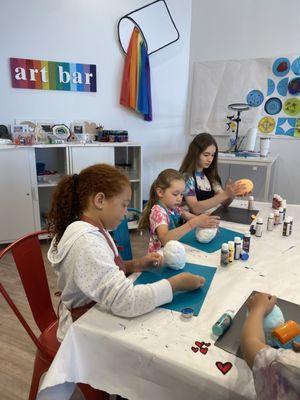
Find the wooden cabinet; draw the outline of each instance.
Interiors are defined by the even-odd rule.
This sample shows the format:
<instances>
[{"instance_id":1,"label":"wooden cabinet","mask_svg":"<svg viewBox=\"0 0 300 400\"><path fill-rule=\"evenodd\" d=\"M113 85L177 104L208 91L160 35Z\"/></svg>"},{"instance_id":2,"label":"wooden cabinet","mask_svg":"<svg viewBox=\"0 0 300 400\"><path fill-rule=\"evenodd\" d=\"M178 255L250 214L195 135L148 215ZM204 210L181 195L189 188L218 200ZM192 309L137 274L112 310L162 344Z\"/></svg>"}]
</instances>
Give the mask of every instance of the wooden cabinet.
<instances>
[{"instance_id":1,"label":"wooden cabinet","mask_svg":"<svg viewBox=\"0 0 300 400\"><path fill-rule=\"evenodd\" d=\"M38 145L30 147L7 146L0 147L0 166L2 172L0 176L1 191L0 202L0 243L10 242L23 235L46 227L46 215L50 207L52 194L58 182L64 175L78 173L84 168L97 163L108 163L122 169L129 179L132 187L132 200L130 206L142 210L142 154L140 145L131 143L101 143L81 145L77 144L57 145ZM43 163L47 171L51 171L53 174L37 175L36 163Z\"/></svg>"}]
</instances>

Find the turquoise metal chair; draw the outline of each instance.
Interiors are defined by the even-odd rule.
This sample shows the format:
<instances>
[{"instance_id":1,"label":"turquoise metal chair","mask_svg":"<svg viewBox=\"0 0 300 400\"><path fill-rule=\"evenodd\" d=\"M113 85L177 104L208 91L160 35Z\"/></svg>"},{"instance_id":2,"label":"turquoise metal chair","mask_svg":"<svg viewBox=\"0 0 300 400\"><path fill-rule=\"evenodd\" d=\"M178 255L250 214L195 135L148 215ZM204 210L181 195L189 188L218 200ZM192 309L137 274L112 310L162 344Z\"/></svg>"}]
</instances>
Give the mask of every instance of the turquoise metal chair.
<instances>
[{"instance_id":1,"label":"turquoise metal chair","mask_svg":"<svg viewBox=\"0 0 300 400\"><path fill-rule=\"evenodd\" d=\"M128 212L123 220L116 230L112 231L112 236L117 246L120 255L125 262L133 258L131 245L130 234L128 226L128 223L132 221L138 221L141 215L141 211L137 209L133 208L128 208ZM128 214L133 214L132 219Z\"/></svg>"}]
</instances>

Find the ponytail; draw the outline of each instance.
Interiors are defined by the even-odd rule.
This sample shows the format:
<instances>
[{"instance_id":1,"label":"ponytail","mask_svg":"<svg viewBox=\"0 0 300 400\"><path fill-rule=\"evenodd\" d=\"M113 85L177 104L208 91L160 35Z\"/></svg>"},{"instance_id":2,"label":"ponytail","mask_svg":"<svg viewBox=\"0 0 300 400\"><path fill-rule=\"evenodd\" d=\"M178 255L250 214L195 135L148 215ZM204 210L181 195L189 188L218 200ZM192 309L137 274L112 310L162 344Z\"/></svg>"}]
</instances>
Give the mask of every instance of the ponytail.
<instances>
[{"instance_id":1,"label":"ponytail","mask_svg":"<svg viewBox=\"0 0 300 400\"><path fill-rule=\"evenodd\" d=\"M51 209L47 216L48 224L48 229L50 236L55 237L55 244L57 245L63 234L68 225L75 221L79 218L79 203L77 194L77 190L79 182L79 177L77 174L77 178L74 176L65 176L58 184L53 194L52 199L52 204Z\"/></svg>"},{"instance_id":2,"label":"ponytail","mask_svg":"<svg viewBox=\"0 0 300 400\"><path fill-rule=\"evenodd\" d=\"M126 186L130 186L130 182L125 174L113 166L106 164L96 164L81 171L79 175L77 174L66 176L60 180L52 197L51 209L47 216L49 234L55 238L55 245L57 245L69 224L80 219L81 215L87 207L90 197L102 192L106 198L111 198L121 193Z\"/></svg>"},{"instance_id":3,"label":"ponytail","mask_svg":"<svg viewBox=\"0 0 300 400\"><path fill-rule=\"evenodd\" d=\"M149 230L150 226L150 222L149 220L152 207L156 204L158 200L156 192L156 179L151 186L149 195L149 199L147 202L140 219L138 229L143 230Z\"/></svg>"}]
</instances>

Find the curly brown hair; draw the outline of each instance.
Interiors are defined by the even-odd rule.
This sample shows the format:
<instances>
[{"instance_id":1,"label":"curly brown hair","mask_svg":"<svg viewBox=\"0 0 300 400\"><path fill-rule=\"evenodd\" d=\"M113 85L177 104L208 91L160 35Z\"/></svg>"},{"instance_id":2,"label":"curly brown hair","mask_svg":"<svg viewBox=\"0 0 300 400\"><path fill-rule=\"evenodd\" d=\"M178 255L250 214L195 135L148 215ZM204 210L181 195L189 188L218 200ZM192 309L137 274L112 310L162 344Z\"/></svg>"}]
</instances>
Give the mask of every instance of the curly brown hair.
<instances>
[{"instance_id":1,"label":"curly brown hair","mask_svg":"<svg viewBox=\"0 0 300 400\"><path fill-rule=\"evenodd\" d=\"M111 198L121 193L126 186L130 186L130 183L126 175L116 168L107 164L97 164L82 170L79 174L71 175L66 176L60 180L52 196L51 208L47 216L48 226L48 230L51 236L55 238L55 245L57 245L68 225L73 222L79 219L81 214L86 209L90 197L95 195L101 191L107 198Z\"/></svg>"}]
</instances>

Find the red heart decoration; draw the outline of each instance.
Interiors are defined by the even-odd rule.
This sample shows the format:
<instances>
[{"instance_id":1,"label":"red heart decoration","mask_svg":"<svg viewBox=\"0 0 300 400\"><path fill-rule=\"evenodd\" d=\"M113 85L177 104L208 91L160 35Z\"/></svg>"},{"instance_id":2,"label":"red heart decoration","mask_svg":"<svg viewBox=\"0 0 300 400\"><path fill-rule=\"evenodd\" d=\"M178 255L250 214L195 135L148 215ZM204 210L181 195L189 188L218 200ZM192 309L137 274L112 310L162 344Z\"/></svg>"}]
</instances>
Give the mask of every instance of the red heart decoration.
<instances>
[{"instance_id":1,"label":"red heart decoration","mask_svg":"<svg viewBox=\"0 0 300 400\"><path fill-rule=\"evenodd\" d=\"M219 361L215 363L216 367L221 371L223 375L225 375L229 372L232 367L232 363L230 362L223 363Z\"/></svg>"},{"instance_id":2,"label":"red heart decoration","mask_svg":"<svg viewBox=\"0 0 300 400\"><path fill-rule=\"evenodd\" d=\"M210 343L204 343L205 346L208 347L212 344Z\"/></svg>"},{"instance_id":3,"label":"red heart decoration","mask_svg":"<svg viewBox=\"0 0 300 400\"><path fill-rule=\"evenodd\" d=\"M195 354L199 349L200 348L196 347L192 346L191 349Z\"/></svg>"},{"instance_id":4,"label":"red heart decoration","mask_svg":"<svg viewBox=\"0 0 300 400\"><path fill-rule=\"evenodd\" d=\"M204 348L200 348L200 352L205 355L208 351L208 348L206 347Z\"/></svg>"},{"instance_id":5,"label":"red heart decoration","mask_svg":"<svg viewBox=\"0 0 300 400\"><path fill-rule=\"evenodd\" d=\"M204 342L195 341L195 345L201 349L204 344Z\"/></svg>"}]
</instances>

